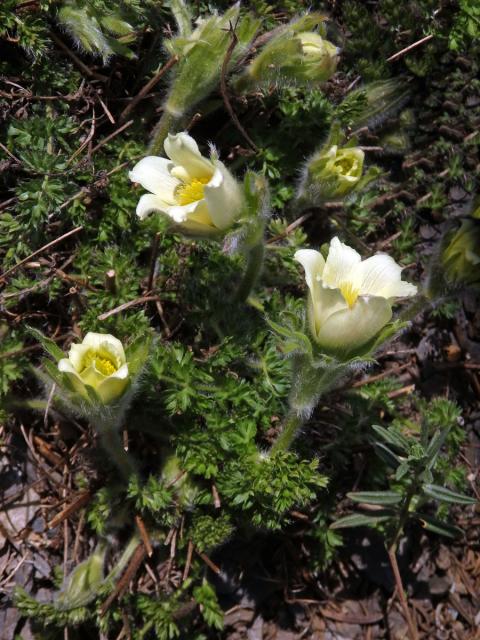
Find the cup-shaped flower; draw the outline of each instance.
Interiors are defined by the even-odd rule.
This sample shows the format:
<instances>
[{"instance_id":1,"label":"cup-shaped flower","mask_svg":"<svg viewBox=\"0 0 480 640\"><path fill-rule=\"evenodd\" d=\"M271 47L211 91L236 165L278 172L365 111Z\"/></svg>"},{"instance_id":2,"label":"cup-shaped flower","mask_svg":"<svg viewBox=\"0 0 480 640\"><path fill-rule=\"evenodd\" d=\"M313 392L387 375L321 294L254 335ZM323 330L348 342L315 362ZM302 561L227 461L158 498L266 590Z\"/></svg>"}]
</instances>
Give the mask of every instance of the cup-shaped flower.
<instances>
[{"instance_id":1,"label":"cup-shaped flower","mask_svg":"<svg viewBox=\"0 0 480 640\"><path fill-rule=\"evenodd\" d=\"M82 343L72 345L67 358L59 359L58 366L59 371L67 375L74 389L82 395L88 397L87 387L91 387L104 404L108 404L120 398L126 390L130 382L128 365L122 343L112 335L88 332Z\"/></svg>"},{"instance_id":2,"label":"cup-shaped flower","mask_svg":"<svg viewBox=\"0 0 480 640\"><path fill-rule=\"evenodd\" d=\"M322 149L313 156L307 164L306 188L317 193L319 200L335 200L343 198L353 190L362 178L364 159L364 151L357 147L340 147L333 144L326 149Z\"/></svg>"},{"instance_id":3,"label":"cup-shaped flower","mask_svg":"<svg viewBox=\"0 0 480 640\"><path fill-rule=\"evenodd\" d=\"M240 186L224 165L214 155L209 159L202 156L194 139L184 131L175 135L169 134L164 145L167 158L148 156L139 161L129 173L130 180L141 185L151 193L141 196L135 213L142 219L152 212L159 212L168 216L181 231L190 235L212 236L222 234L229 229L242 212L243 206L243 198Z\"/></svg>"},{"instance_id":4,"label":"cup-shaped flower","mask_svg":"<svg viewBox=\"0 0 480 640\"><path fill-rule=\"evenodd\" d=\"M444 272L445 280L449 283L454 285L480 286L480 219L476 219L472 217L463 219L458 227L449 231L446 235L443 241L443 249L441 255L441 262Z\"/></svg>"},{"instance_id":5,"label":"cup-shaped flower","mask_svg":"<svg viewBox=\"0 0 480 640\"><path fill-rule=\"evenodd\" d=\"M378 335L381 330L390 320L392 316L391 304L396 297L405 297L414 295L417 291L417 287L401 280L401 267L388 255L379 253L363 261L358 253L335 237L331 240L327 260L323 258L322 254L314 250L298 250L294 258L303 265L308 291L308 317L311 333L314 340L326 353L343 357L353 355Z\"/></svg>"},{"instance_id":6,"label":"cup-shaped flower","mask_svg":"<svg viewBox=\"0 0 480 640\"><path fill-rule=\"evenodd\" d=\"M272 39L252 61L247 72L250 78L257 82L280 82L284 79L295 84L306 84L314 82L325 82L335 73L338 63L339 49L330 42L314 31L292 32L287 31Z\"/></svg>"}]
</instances>

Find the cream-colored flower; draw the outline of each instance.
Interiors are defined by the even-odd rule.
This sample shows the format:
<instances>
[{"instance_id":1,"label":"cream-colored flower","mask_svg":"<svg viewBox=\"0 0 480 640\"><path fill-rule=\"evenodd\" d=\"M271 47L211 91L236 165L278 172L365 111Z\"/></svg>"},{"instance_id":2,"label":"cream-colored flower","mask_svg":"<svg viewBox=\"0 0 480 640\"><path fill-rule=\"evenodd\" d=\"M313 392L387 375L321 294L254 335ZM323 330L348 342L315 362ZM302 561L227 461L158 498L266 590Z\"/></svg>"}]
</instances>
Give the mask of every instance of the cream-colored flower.
<instances>
[{"instance_id":1,"label":"cream-colored flower","mask_svg":"<svg viewBox=\"0 0 480 640\"><path fill-rule=\"evenodd\" d=\"M325 200L342 198L353 190L362 177L364 158L364 152L358 147L340 147L333 145L326 150L322 150L313 156L307 166L309 181L318 188L318 196Z\"/></svg>"},{"instance_id":2,"label":"cream-colored flower","mask_svg":"<svg viewBox=\"0 0 480 640\"><path fill-rule=\"evenodd\" d=\"M240 187L223 163L216 158L208 159L202 156L194 139L184 132L173 135L169 134L164 146L169 159L153 156L146 157L139 161L129 174L131 180L142 185L149 193L140 198L136 211L141 220L153 211L165 214L184 231L194 234L206 235L227 230L241 213L243 202Z\"/></svg>"},{"instance_id":3,"label":"cream-colored flower","mask_svg":"<svg viewBox=\"0 0 480 640\"><path fill-rule=\"evenodd\" d=\"M67 358L61 359L58 363L58 369L67 375L76 390L85 395L85 385L92 387L101 399L103 403L107 404L120 397L126 389L129 383L129 371L122 343L112 335L88 332L82 343L72 345Z\"/></svg>"},{"instance_id":4,"label":"cream-colored flower","mask_svg":"<svg viewBox=\"0 0 480 640\"><path fill-rule=\"evenodd\" d=\"M392 317L391 304L395 298L415 295L417 287L401 280L401 267L388 255L379 253L363 261L358 253L335 237L331 241L327 260L316 250L298 250L294 258L304 266L307 285L309 289L308 304L308 317L311 331L316 342L329 353L348 354L363 346L376 336Z\"/></svg>"}]
</instances>

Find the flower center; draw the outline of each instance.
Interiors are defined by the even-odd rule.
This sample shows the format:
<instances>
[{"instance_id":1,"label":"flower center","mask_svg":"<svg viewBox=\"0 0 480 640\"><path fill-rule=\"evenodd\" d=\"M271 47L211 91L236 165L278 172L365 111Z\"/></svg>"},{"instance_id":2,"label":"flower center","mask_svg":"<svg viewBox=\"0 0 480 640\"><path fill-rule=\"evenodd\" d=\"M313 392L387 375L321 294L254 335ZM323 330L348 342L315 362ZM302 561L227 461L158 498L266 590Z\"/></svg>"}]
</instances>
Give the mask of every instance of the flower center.
<instances>
[{"instance_id":1,"label":"flower center","mask_svg":"<svg viewBox=\"0 0 480 640\"><path fill-rule=\"evenodd\" d=\"M203 199L204 195L204 187L210 180L210 178L206 177L204 178L196 178L185 184L178 186L175 193L176 199L179 205L184 206Z\"/></svg>"},{"instance_id":2,"label":"flower center","mask_svg":"<svg viewBox=\"0 0 480 640\"><path fill-rule=\"evenodd\" d=\"M105 357L101 357L95 352L90 352L85 355L83 362L85 369L93 364L97 370L105 376L109 376L116 372L117 368L111 359Z\"/></svg>"},{"instance_id":3,"label":"flower center","mask_svg":"<svg viewBox=\"0 0 480 640\"><path fill-rule=\"evenodd\" d=\"M344 281L340 284L339 288L343 296L349 307L349 309L353 307L357 299L359 294L359 290L355 288L351 282Z\"/></svg>"},{"instance_id":4,"label":"flower center","mask_svg":"<svg viewBox=\"0 0 480 640\"><path fill-rule=\"evenodd\" d=\"M339 168L342 174L347 175L352 171L354 163L350 158L342 158L335 161L334 165Z\"/></svg>"}]
</instances>

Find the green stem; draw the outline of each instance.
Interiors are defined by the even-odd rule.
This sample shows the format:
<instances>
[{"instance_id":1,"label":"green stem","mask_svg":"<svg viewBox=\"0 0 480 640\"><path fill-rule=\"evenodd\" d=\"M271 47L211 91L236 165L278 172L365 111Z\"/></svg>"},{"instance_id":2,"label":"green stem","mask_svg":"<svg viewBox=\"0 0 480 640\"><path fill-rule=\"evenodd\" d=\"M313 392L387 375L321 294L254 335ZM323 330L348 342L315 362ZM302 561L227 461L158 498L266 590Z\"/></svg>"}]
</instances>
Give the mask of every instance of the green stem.
<instances>
[{"instance_id":1,"label":"green stem","mask_svg":"<svg viewBox=\"0 0 480 640\"><path fill-rule=\"evenodd\" d=\"M108 424L102 424L98 430L102 447L109 456L125 481L128 482L130 476L138 474L137 466L129 454L125 451L119 431L116 427Z\"/></svg>"},{"instance_id":2,"label":"green stem","mask_svg":"<svg viewBox=\"0 0 480 640\"><path fill-rule=\"evenodd\" d=\"M263 240L262 241L250 249L248 256L247 268L236 294L235 299L239 302L245 302L249 296L259 277L263 264L265 250Z\"/></svg>"},{"instance_id":3,"label":"green stem","mask_svg":"<svg viewBox=\"0 0 480 640\"><path fill-rule=\"evenodd\" d=\"M274 455L279 452L288 450L294 439L299 429L305 421L295 412L291 410L286 419L282 430L276 441L274 443L270 451L270 456Z\"/></svg>"},{"instance_id":4,"label":"green stem","mask_svg":"<svg viewBox=\"0 0 480 640\"><path fill-rule=\"evenodd\" d=\"M179 122L180 118L175 116L165 109L153 132L151 141L147 152L152 155L160 155L164 153L164 143L169 133L175 133Z\"/></svg>"},{"instance_id":5,"label":"green stem","mask_svg":"<svg viewBox=\"0 0 480 640\"><path fill-rule=\"evenodd\" d=\"M345 372L345 367L340 366L326 367L322 369L316 369L311 366L307 358L300 356L294 364L294 370L292 388L290 395L290 410L286 418L282 431L273 445L270 452L271 455L288 449L294 440L300 428L318 403L322 395L330 391L337 381Z\"/></svg>"}]
</instances>

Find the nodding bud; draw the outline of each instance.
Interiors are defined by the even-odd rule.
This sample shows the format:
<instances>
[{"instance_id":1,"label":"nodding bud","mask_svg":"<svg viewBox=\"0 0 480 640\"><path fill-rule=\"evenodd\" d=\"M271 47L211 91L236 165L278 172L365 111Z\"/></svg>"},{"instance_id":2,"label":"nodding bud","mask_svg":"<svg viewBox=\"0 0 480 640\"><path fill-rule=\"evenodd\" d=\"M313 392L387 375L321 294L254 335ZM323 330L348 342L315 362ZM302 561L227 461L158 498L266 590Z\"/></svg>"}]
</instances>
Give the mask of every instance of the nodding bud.
<instances>
[{"instance_id":1,"label":"nodding bud","mask_svg":"<svg viewBox=\"0 0 480 640\"><path fill-rule=\"evenodd\" d=\"M250 81L260 84L280 83L284 81L300 85L325 82L336 72L340 50L333 44L314 31L294 32L287 30L271 40L264 48L252 61L246 71Z\"/></svg>"}]
</instances>

